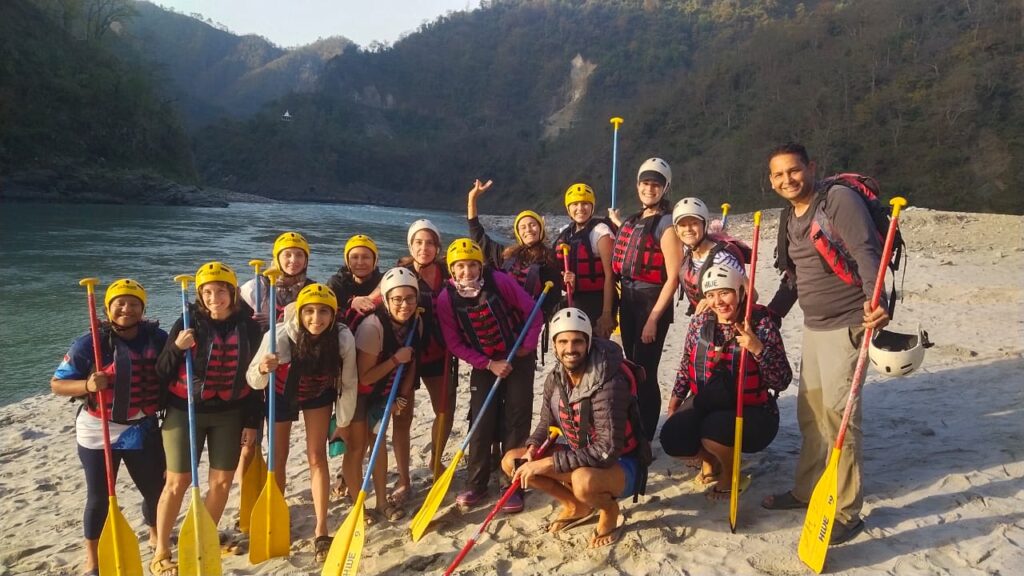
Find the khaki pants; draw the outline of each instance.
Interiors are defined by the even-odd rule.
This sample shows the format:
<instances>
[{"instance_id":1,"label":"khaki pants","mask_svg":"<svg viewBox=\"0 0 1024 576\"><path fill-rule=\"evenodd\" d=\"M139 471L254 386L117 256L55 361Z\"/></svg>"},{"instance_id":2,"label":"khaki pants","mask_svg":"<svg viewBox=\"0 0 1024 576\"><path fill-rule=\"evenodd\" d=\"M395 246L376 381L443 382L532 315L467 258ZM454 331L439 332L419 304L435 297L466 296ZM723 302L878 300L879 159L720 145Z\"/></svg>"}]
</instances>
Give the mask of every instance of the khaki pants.
<instances>
[{"instance_id":1,"label":"khaki pants","mask_svg":"<svg viewBox=\"0 0 1024 576\"><path fill-rule=\"evenodd\" d=\"M802 445L796 473L793 495L801 501L808 501L827 464L831 449L838 434L850 389L864 330L861 326L825 331L813 331L804 326L797 407L797 418L802 436ZM850 418L838 467L838 495L836 519L848 525L859 520L863 501L861 490L862 440L861 399L858 395Z\"/></svg>"}]
</instances>

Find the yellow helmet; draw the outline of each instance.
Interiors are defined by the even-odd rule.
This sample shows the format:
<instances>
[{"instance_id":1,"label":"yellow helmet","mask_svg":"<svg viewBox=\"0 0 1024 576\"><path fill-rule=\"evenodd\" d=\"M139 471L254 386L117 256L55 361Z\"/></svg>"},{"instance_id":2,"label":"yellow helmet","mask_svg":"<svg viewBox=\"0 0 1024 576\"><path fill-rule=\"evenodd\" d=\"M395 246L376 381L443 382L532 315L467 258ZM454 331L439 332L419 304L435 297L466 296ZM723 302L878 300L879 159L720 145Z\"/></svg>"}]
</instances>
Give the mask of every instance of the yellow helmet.
<instances>
[{"instance_id":1,"label":"yellow helmet","mask_svg":"<svg viewBox=\"0 0 1024 576\"><path fill-rule=\"evenodd\" d=\"M272 254L275 265L279 266L278 257L283 250L290 248L298 248L304 251L308 260L310 253L309 244L305 238L300 234L296 232L285 232L278 236L273 246Z\"/></svg>"},{"instance_id":2,"label":"yellow helmet","mask_svg":"<svg viewBox=\"0 0 1024 576\"><path fill-rule=\"evenodd\" d=\"M596 198L593 189L588 185L584 183L575 183L568 188L565 192L564 199L565 208L568 209L571 204L579 202L586 202L596 206Z\"/></svg>"},{"instance_id":3,"label":"yellow helmet","mask_svg":"<svg viewBox=\"0 0 1024 576\"><path fill-rule=\"evenodd\" d=\"M105 293L104 302L105 308L109 314L110 303L117 297L126 295L138 298L142 302L144 309L147 302L146 293L144 287L136 281L131 279L119 279L109 285Z\"/></svg>"},{"instance_id":4,"label":"yellow helmet","mask_svg":"<svg viewBox=\"0 0 1024 576\"><path fill-rule=\"evenodd\" d=\"M226 265L217 261L213 261L205 264L200 267L195 276L195 282L197 290L207 283L217 281L227 283L233 288L237 288L237 277L234 271Z\"/></svg>"},{"instance_id":5,"label":"yellow helmet","mask_svg":"<svg viewBox=\"0 0 1024 576\"><path fill-rule=\"evenodd\" d=\"M347 266L348 262L348 256L351 250L358 247L363 247L367 248L373 253L375 264L379 254L377 246L375 243L368 235L358 234L351 237L346 243L344 249L344 260Z\"/></svg>"},{"instance_id":6,"label":"yellow helmet","mask_svg":"<svg viewBox=\"0 0 1024 576\"><path fill-rule=\"evenodd\" d=\"M482 250L474 241L469 238L460 238L453 241L447 249L446 257L449 273L452 273L452 266L455 262L460 261L470 260L478 262L483 266L484 260Z\"/></svg>"},{"instance_id":7,"label":"yellow helmet","mask_svg":"<svg viewBox=\"0 0 1024 576\"><path fill-rule=\"evenodd\" d=\"M545 240L545 223L543 217L531 210L524 210L515 217L513 224L513 232L516 239L519 244L524 244L518 230L518 225L523 218L530 217L535 219L538 223L540 227L540 241Z\"/></svg>"},{"instance_id":8,"label":"yellow helmet","mask_svg":"<svg viewBox=\"0 0 1024 576\"><path fill-rule=\"evenodd\" d=\"M333 314L337 314L338 304L336 295L328 286L319 283L315 283L307 286L302 289L299 294L296 301L296 310L300 311L303 306L310 304L324 304L331 308Z\"/></svg>"}]
</instances>

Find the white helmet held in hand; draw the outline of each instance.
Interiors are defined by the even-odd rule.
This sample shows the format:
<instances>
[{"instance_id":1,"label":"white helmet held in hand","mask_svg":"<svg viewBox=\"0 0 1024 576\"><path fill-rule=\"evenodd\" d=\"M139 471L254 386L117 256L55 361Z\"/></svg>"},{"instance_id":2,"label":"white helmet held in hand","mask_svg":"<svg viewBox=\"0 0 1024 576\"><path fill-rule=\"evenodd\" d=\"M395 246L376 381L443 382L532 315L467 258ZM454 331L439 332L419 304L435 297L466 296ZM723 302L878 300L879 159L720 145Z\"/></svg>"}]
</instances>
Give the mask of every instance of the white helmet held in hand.
<instances>
[{"instance_id":1,"label":"white helmet held in hand","mask_svg":"<svg viewBox=\"0 0 1024 576\"><path fill-rule=\"evenodd\" d=\"M869 358L873 366L880 374L891 377L899 377L907 375L917 369L922 364L925 354L925 349L933 345L928 339L928 334L919 327L917 334L905 334L883 330L876 331L869 345Z\"/></svg>"},{"instance_id":2,"label":"white helmet held in hand","mask_svg":"<svg viewBox=\"0 0 1024 576\"><path fill-rule=\"evenodd\" d=\"M641 164L637 174L637 181L638 185L646 176L660 175L663 180L664 189L667 192L672 182L672 171L668 163L660 158L652 157Z\"/></svg>"},{"instance_id":3,"label":"white helmet held in hand","mask_svg":"<svg viewBox=\"0 0 1024 576\"><path fill-rule=\"evenodd\" d=\"M714 290L723 289L732 289L738 294L742 294L742 290L746 283L745 274L730 266L721 264L715 264L708 268L701 280L701 291L704 293Z\"/></svg>"},{"instance_id":4,"label":"white helmet held in hand","mask_svg":"<svg viewBox=\"0 0 1024 576\"><path fill-rule=\"evenodd\" d=\"M395 288L404 286L414 288L418 297L419 291L419 284L418 279L413 272L405 268L400 267L396 267L387 271L383 276L380 283L380 291L382 296L386 299L389 292Z\"/></svg>"},{"instance_id":5,"label":"white helmet held in hand","mask_svg":"<svg viewBox=\"0 0 1024 576\"><path fill-rule=\"evenodd\" d=\"M407 244L411 249L413 238L417 232L425 229L433 232L436 237L439 251L441 248L441 234L438 228L428 219L420 219L413 222L410 226L407 233Z\"/></svg>"},{"instance_id":6,"label":"white helmet held in hand","mask_svg":"<svg viewBox=\"0 0 1024 576\"><path fill-rule=\"evenodd\" d=\"M672 217L673 224L678 223L680 219L689 216L695 217L701 219L704 223L706 227L710 220L710 213L705 203L699 199L694 197L689 197L681 200L676 204L673 210Z\"/></svg>"},{"instance_id":7,"label":"white helmet held in hand","mask_svg":"<svg viewBox=\"0 0 1024 576\"><path fill-rule=\"evenodd\" d=\"M549 329L553 342L559 333L571 331L582 332L586 335L587 341L587 348L589 353L592 340L592 331L591 322L588 316L582 311L576 308L565 308L556 312L552 317L549 324Z\"/></svg>"}]
</instances>

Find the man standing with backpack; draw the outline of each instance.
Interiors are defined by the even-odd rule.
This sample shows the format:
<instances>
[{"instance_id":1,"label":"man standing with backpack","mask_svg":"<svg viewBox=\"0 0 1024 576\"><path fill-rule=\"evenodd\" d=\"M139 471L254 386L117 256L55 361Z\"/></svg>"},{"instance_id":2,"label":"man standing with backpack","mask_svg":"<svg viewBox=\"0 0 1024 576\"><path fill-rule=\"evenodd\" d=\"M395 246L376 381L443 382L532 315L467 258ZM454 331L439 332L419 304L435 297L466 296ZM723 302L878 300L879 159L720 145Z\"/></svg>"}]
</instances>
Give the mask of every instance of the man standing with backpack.
<instances>
[{"instance_id":1,"label":"man standing with backpack","mask_svg":"<svg viewBox=\"0 0 1024 576\"><path fill-rule=\"evenodd\" d=\"M776 267L783 275L779 290L767 308L784 317L798 299L804 315L797 417L803 439L792 490L764 498L761 506L773 510L806 508L813 491L826 466L830 447L838 434L865 328L884 328L890 317L884 305L870 311L870 302L883 247L864 194L839 183L817 190L815 186L815 167L802 144L788 143L775 148L768 156L769 178L773 189L789 203L780 220ZM849 541L863 530L861 479L862 451L861 400L857 396L839 463L837 512L830 543L836 545Z\"/></svg>"},{"instance_id":2,"label":"man standing with backpack","mask_svg":"<svg viewBox=\"0 0 1024 576\"><path fill-rule=\"evenodd\" d=\"M570 529L589 521L597 514L598 522L589 541L589 548L609 546L621 537L622 525L617 499L644 494L647 468L651 460L650 444L642 433L636 397L635 372L625 364L622 349L612 341L593 336L591 320L577 308L563 308L552 317L550 328L557 363L545 381L539 422L524 447L508 451L502 461L503 470L514 480L518 478L523 489L535 487L557 499L561 505L560 513L548 525L549 534ZM559 427L568 444L558 444L548 456L533 458L531 449L542 444L551 425ZM517 461L526 461L516 469Z\"/></svg>"}]
</instances>

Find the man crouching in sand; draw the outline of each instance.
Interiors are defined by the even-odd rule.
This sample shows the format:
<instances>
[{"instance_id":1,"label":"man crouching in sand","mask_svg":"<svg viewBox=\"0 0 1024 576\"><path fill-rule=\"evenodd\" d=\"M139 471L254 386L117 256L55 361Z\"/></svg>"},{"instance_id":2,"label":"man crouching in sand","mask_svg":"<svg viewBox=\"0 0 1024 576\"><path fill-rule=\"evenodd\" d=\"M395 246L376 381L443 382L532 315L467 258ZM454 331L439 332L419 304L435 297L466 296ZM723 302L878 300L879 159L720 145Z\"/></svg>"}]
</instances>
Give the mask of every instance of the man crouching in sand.
<instances>
[{"instance_id":1,"label":"man crouching in sand","mask_svg":"<svg viewBox=\"0 0 1024 576\"><path fill-rule=\"evenodd\" d=\"M624 371L622 348L609 340L592 337L590 320L581 310L568 308L559 311L551 320L550 327L557 364L546 378L539 422L524 448L509 450L501 463L506 474L520 480L522 488L535 487L555 497L563 505L560 513L548 526L548 532L552 533L576 527L599 515L598 524L590 540L590 548L611 545L621 537L622 525L617 499L642 493L648 459L639 459L641 454L649 454L649 444L639 428L639 416L630 379ZM568 443L556 446L550 456L531 458L531 448L542 444L552 424L559 427Z\"/></svg>"}]
</instances>

